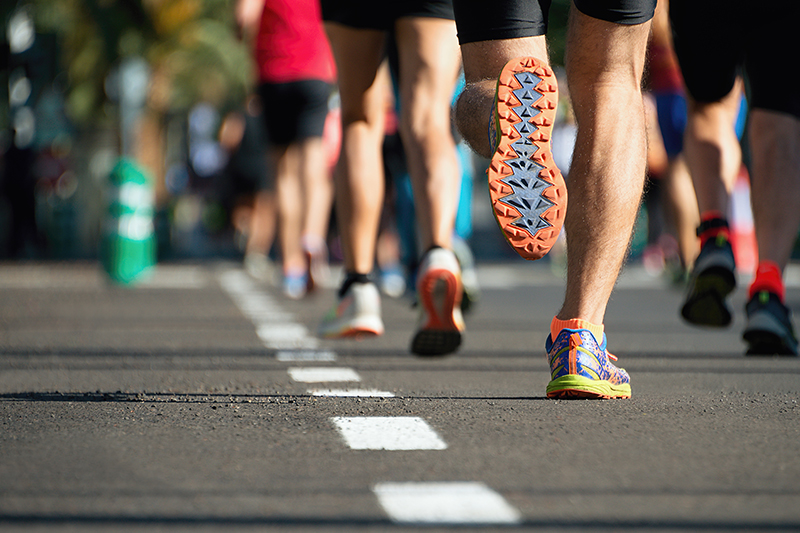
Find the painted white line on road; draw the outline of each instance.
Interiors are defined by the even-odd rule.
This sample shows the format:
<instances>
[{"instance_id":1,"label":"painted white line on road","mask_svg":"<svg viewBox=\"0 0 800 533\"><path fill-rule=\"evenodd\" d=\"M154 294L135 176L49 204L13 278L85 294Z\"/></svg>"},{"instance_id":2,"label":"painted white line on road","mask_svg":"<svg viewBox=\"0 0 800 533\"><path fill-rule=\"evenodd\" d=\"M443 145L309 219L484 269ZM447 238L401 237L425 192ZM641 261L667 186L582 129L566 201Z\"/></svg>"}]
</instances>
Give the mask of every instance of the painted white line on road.
<instances>
[{"instance_id":1,"label":"painted white line on road","mask_svg":"<svg viewBox=\"0 0 800 533\"><path fill-rule=\"evenodd\" d=\"M218 279L223 288L230 293L244 294L255 290L255 285L242 270L228 270L219 274Z\"/></svg>"},{"instance_id":2,"label":"painted white line on road","mask_svg":"<svg viewBox=\"0 0 800 533\"><path fill-rule=\"evenodd\" d=\"M264 302L260 303L252 302L243 302L238 298L234 297L235 302L241 311L250 317L263 317L271 319L277 316L294 316L284 311L277 305L271 302Z\"/></svg>"},{"instance_id":3,"label":"painted white line on road","mask_svg":"<svg viewBox=\"0 0 800 533\"><path fill-rule=\"evenodd\" d=\"M266 348L287 350L292 349L316 349L319 345L319 340L312 335L304 326L296 322L293 315L284 311L279 303L269 295L261 290L242 270L229 270L219 274L219 283L226 291L243 314L250 319L256 327L256 332Z\"/></svg>"},{"instance_id":4,"label":"painted white line on road","mask_svg":"<svg viewBox=\"0 0 800 533\"><path fill-rule=\"evenodd\" d=\"M337 356L335 352L329 351L297 350L284 350L276 352L276 360L283 362L333 362L337 360Z\"/></svg>"},{"instance_id":5,"label":"painted white line on road","mask_svg":"<svg viewBox=\"0 0 800 533\"><path fill-rule=\"evenodd\" d=\"M358 450L443 450L448 446L431 427L421 417L331 417L332 421L350 448Z\"/></svg>"},{"instance_id":6,"label":"painted white line on road","mask_svg":"<svg viewBox=\"0 0 800 533\"><path fill-rule=\"evenodd\" d=\"M257 294L237 294L235 297L238 306L245 312L258 312L262 311L269 312L281 312L281 307L277 302L263 293Z\"/></svg>"},{"instance_id":7,"label":"painted white line on road","mask_svg":"<svg viewBox=\"0 0 800 533\"><path fill-rule=\"evenodd\" d=\"M269 348L281 349L282 348L316 348L319 344L318 339L310 336L308 331L303 325L295 323L267 323L257 325L257 335L264 343Z\"/></svg>"},{"instance_id":8,"label":"painted white line on road","mask_svg":"<svg viewBox=\"0 0 800 533\"><path fill-rule=\"evenodd\" d=\"M308 391L312 396L335 397L381 397L388 398L395 397L394 393L386 391L382 391L375 389L309 389Z\"/></svg>"},{"instance_id":9,"label":"painted white line on road","mask_svg":"<svg viewBox=\"0 0 800 533\"><path fill-rule=\"evenodd\" d=\"M308 383L333 382L360 382L361 378L353 369L347 368L323 367L294 367L288 369L288 373L293 380L297 382Z\"/></svg>"},{"instance_id":10,"label":"painted white line on road","mask_svg":"<svg viewBox=\"0 0 800 533\"><path fill-rule=\"evenodd\" d=\"M273 300L264 294L248 295L246 296L234 293L231 293L231 295L241 311L249 316L266 315L270 317L277 315L291 315L287 313Z\"/></svg>"},{"instance_id":11,"label":"painted white line on road","mask_svg":"<svg viewBox=\"0 0 800 533\"><path fill-rule=\"evenodd\" d=\"M286 322L293 321L294 315L288 312L280 310L264 310L264 309L245 312L240 306L240 309L253 323L258 324L273 322Z\"/></svg>"},{"instance_id":12,"label":"painted white line on road","mask_svg":"<svg viewBox=\"0 0 800 533\"><path fill-rule=\"evenodd\" d=\"M521 523L522 515L499 494L482 483L472 482L440 482L438 483L379 483L373 489L380 503L393 522L405 524L430 525L511 525Z\"/></svg>"}]
</instances>

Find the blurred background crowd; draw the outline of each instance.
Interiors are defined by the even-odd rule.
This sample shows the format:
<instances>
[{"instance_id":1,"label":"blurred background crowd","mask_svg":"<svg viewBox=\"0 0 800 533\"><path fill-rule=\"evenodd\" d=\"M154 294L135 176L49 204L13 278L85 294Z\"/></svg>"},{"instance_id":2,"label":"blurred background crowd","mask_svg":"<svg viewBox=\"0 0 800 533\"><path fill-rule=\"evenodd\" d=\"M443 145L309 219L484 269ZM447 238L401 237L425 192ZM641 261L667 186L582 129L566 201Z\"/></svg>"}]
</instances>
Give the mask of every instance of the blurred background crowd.
<instances>
[{"instance_id":1,"label":"blurred background crowd","mask_svg":"<svg viewBox=\"0 0 800 533\"><path fill-rule=\"evenodd\" d=\"M0 76L0 259L65 259L97 257L106 212L109 175L121 157L131 158L150 178L154 195L154 223L158 260L240 255L242 246L236 242L235 217L237 185L229 175L230 139L219 135L226 116L241 109L246 97L254 88L256 73L250 43L244 38L235 20L235 0L10 0L0 6L0 43L2 47ZM567 2L556 2L553 15L566 19ZM501 241L495 251L504 255Z\"/></svg>"},{"instance_id":2,"label":"blurred background crowd","mask_svg":"<svg viewBox=\"0 0 800 533\"><path fill-rule=\"evenodd\" d=\"M236 0L8 0L0 6L0 246L0 259L50 260L98 258L109 216L109 194L120 190L112 175L123 158L145 177L152 205L152 228L158 261L218 257L243 259L246 249L241 198L256 192L237 173L233 160L242 141L241 124L258 79L251 43L236 20ZM467 151L467 166L476 192L465 236L478 260L516 258L497 230L485 201L484 163ZM660 270L678 245L666 243L658 200L645 203L631 253L648 260L647 245L658 245L651 269ZM566 176L574 133L570 118L566 83L552 150ZM563 46L569 0L553 0L548 34L553 65L563 64ZM337 260L334 212L328 245L332 263ZM746 214L739 227L752 228ZM740 201L747 208L746 186ZM559 262L558 251L546 261Z\"/></svg>"},{"instance_id":3,"label":"blurred background crowd","mask_svg":"<svg viewBox=\"0 0 800 533\"><path fill-rule=\"evenodd\" d=\"M230 0L36 0L3 2L0 14L3 51L0 87L0 153L2 160L0 207L0 256L7 258L59 259L96 257L101 238L109 174L122 156L129 157L147 172L154 196L154 216L159 258L192 257L233 253L223 179L228 156L219 142L218 131L223 115L242 102L252 82L252 55L238 36Z\"/></svg>"}]
</instances>

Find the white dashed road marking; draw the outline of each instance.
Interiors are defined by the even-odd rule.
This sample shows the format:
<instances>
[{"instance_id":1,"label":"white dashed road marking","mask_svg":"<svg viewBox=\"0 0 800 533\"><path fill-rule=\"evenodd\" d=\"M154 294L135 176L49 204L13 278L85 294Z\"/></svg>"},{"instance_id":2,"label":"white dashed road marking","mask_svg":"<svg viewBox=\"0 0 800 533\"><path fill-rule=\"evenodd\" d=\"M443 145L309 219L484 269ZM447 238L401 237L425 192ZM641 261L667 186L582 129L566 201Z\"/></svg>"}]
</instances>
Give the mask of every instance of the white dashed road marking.
<instances>
[{"instance_id":1,"label":"white dashed road marking","mask_svg":"<svg viewBox=\"0 0 800 533\"><path fill-rule=\"evenodd\" d=\"M353 369L347 368L325 367L294 367L288 369L288 373L293 380L297 382L308 383L333 382L360 382L361 378Z\"/></svg>"},{"instance_id":2,"label":"white dashed road marking","mask_svg":"<svg viewBox=\"0 0 800 533\"><path fill-rule=\"evenodd\" d=\"M276 354L276 360L283 362L332 362L336 361L337 357L336 353L329 351L300 351L291 350L289 351L278 351Z\"/></svg>"},{"instance_id":3,"label":"white dashed road marking","mask_svg":"<svg viewBox=\"0 0 800 533\"><path fill-rule=\"evenodd\" d=\"M422 418L416 417L332 417L332 421L350 448L358 450L443 450L448 446L431 427Z\"/></svg>"},{"instance_id":4,"label":"white dashed road marking","mask_svg":"<svg viewBox=\"0 0 800 533\"><path fill-rule=\"evenodd\" d=\"M444 482L440 483L380 483L373 488L380 503L393 522L406 524L429 525L451 524L456 525L469 525L518 524L521 520L521 514L499 494L482 483L472 482Z\"/></svg>"},{"instance_id":5,"label":"white dashed road marking","mask_svg":"<svg viewBox=\"0 0 800 533\"><path fill-rule=\"evenodd\" d=\"M319 340L309 333L306 327L295 321L292 315L285 312L277 302L271 296L260 290L257 286L243 271L229 270L219 275L219 281L222 287L227 291L238 307L255 325L257 334L267 348L276 349L313 349L319 345Z\"/></svg>"},{"instance_id":6,"label":"white dashed road marking","mask_svg":"<svg viewBox=\"0 0 800 533\"><path fill-rule=\"evenodd\" d=\"M258 325L257 334L267 347L273 348L290 347L314 347L318 345L318 341L310 336L308 330L303 325L292 322L284 323L270 323Z\"/></svg>"},{"instance_id":7,"label":"white dashed road marking","mask_svg":"<svg viewBox=\"0 0 800 533\"><path fill-rule=\"evenodd\" d=\"M382 391L374 389L309 389L308 393L313 396L332 397L396 397L393 393L386 391Z\"/></svg>"},{"instance_id":8,"label":"white dashed road marking","mask_svg":"<svg viewBox=\"0 0 800 533\"><path fill-rule=\"evenodd\" d=\"M521 514L499 494L481 483L460 482L418 483L387 483L376 484L374 492L389 518L396 523L422 525L501 525L518 524L521 520ZM320 342L274 299L262 290L242 271L230 270L219 275L219 281L244 315L254 323L258 335L265 347L278 350L276 359L283 362L306 363L333 362L338 358L333 351L316 350ZM419 417L331 417L332 422L348 446L354 450L444 450L448 445L425 420ZM293 381L305 383L361 382L361 377L352 368L322 367L293 367L286 370ZM373 389L351 388L314 388L307 391L314 397L394 397L394 393Z\"/></svg>"}]
</instances>

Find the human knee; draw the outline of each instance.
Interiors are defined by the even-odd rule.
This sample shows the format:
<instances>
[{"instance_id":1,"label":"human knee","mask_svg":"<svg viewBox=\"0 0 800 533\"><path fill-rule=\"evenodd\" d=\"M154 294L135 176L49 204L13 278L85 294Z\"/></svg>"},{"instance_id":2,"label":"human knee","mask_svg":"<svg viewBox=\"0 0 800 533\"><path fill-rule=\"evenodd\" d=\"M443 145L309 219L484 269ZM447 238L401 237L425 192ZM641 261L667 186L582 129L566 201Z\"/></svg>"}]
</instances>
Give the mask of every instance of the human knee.
<instances>
[{"instance_id":1,"label":"human knee","mask_svg":"<svg viewBox=\"0 0 800 533\"><path fill-rule=\"evenodd\" d=\"M577 72L573 69L567 75L570 96L574 113L579 124L583 123L588 117L592 121L605 110L612 110L617 116L626 115L633 112L644 116L643 94L641 88L640 80L633 76L621 77L616 77L611 74L607 76L588 75L584 72ZM608 106L607 102L625 102L625 106Z\"/></svg>"},{"instance_id":2,"label":"human knee","mask_svg":"<svg viewBox=\"0 0 800 533\"><path fill-rule=\"evenodd\" d=\"M626 23L604 20L578 10L572 10L570 16L566 54L566 70L570 93L578 106L585 99L604 98L611 92L615 93L614 100L623 101L641 92L641 82L643 74L649 35L651 14L641 15L645 22L637 23Z\"/></svg>"},{"instance_id":3,"label":"human knee","mask_svg":"<svg viewBox=\"0 0 800 533\"><path fill-rule=\"evenodd\" d=\"M727 139L732 138L732 142L738 142L735 130L735 122L738 112L738 103L734 107L726 97L721 100L708 102L699 101L689 98L687 102L688 116L687 126L691 135L698 136L710 135Z\"/></svg>"},{"instance_id":4,"label":"human knee","mask_svg":"<svg viewBox=\"0 0 800 533\"><path fill-rule=\"evenodd\" d=\"M780 157L790 160L800 161L798 149L800 145L800 118L789 113L760 108L751 110L749 118L750 142L754 156L759 152L774 150L781 151Z\"/></svg>"},{"instance_id":5,"label":"human knee","mask_svg":"<svg viewBox=\"0 0 800 533\"><path fill-rule=\"evenodd\" d=\"M420 99L419 105L406 106L402 111L400 123L400 132L405 143L424 144L436 143L438 139L442 139L450 136L450 129L451 119L449 103L444 103L440 105Z\"/></svg>"}]
</instances>

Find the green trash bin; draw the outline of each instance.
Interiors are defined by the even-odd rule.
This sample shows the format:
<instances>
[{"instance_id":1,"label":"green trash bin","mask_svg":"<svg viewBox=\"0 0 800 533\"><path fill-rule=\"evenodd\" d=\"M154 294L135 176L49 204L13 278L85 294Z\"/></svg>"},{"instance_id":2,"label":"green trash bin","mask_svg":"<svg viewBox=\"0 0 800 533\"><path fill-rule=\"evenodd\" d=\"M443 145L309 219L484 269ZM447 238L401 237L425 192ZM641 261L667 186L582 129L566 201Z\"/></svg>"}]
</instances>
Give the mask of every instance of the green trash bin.
<instances>
[{"instance_id":1,"label":"green trash bin","mask_svg":"<svg viewBox=\"0 0 800 533\"><path fill-rule=\"evenodd\" d=\"M102 262L105 270L113 281L122 284L132 284L146 277L156 261L156 240L154 230L154 197L153 182L143 169L130 160L123 158L118 162L110 173L107 194L107 208L102 241Z\"/></svg>"}]
</instances>

